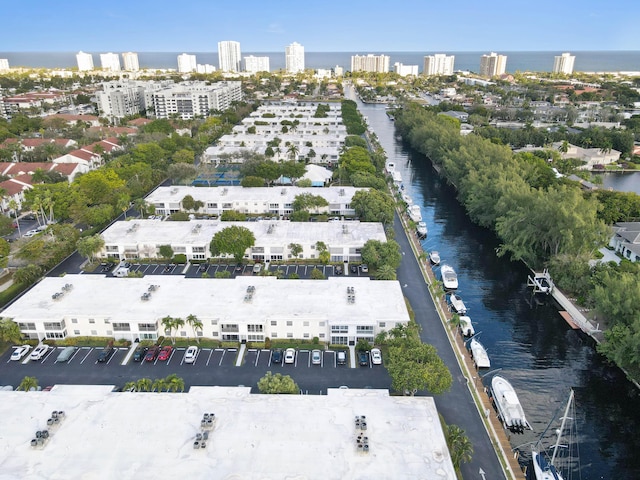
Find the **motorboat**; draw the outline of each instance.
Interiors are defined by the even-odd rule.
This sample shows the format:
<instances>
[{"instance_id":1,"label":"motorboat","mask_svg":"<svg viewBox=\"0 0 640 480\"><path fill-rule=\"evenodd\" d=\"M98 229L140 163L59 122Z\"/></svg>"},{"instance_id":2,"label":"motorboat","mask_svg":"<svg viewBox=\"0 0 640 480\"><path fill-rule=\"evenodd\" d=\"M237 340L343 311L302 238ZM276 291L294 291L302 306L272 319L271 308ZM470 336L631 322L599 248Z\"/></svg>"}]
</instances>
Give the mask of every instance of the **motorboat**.
<instances>
[{"instance_id":1,"label":"motorboat","mask_svg":"<svg viewBox=\"0 0 640 480\"><path fill-rule=\"evenodd\" d=\"M475 363L477 368L490 368L491 364L487 353L485 348L479 341L472 337L470 345L471 354Z\"/></svg>"},{"instance_id":2,"label":"motorboat","mask_svg":"<svg viewBox=\"0 0 640 480\"><path fill-rule=\"evenodd\" d=\"M418 222L422 221L422 217L420 207L419 205L410 205L407 209L407 213L409 217L412 221L417 223Z\"/></svg>"},{"instance_id":3,"label":"motorboat","mask_svg":"<svg viewBox=\"0 0 640 480\"><path fill-rule=\"evenodd\" d=\"M404 192L401 195L403 201L409 206L413 204L413 201L411 197Z\"/></svg>"},{"instance_id":4,"label":"motorboat","mask_svg":"<svg viewBox=\"0 0 640 480\"><path fill-rule=\"evenodd\" d=\"M439 265L440 263L440 256L438 251L431 251L429 255L429 258L432 264L435 265Z\"/></svg>"},{"instance_id":5,"label":"motorboat","mask_svg":"<svg viewBox=\"0 0 640 480\"><path fill-rule=\"evenodd\" d=\"M471 321L470 317L462 315L459 318L460 331L461 330L463 336L470 337L474 335L475 331Z\"/></svg>"},{"instance_id":6,"label":"motorboat","mask_svg":"<svg viewBox=\"0 0 640 480\"><path fill-rule=\"evenodd\" d=\"M423 221L419 221L417 224L416 228L416 232L418 236L418 237L422 238L426 237L428 233L428 229L426 223Z\"/></svg>"},{"instance_id":7,"label":"motorboat","mask_svg":"<svg viewBox=\"0 0 640 480\"><path fill-rule=\"evenodd\" d=\"M545 435L549 430L553 422L551 422L537 443L532 449L532 459L530 468L527 469L527 480L564 480L560 466L560 460L565 459L567 460L566 468L569 468L574 450L574 438L577 433L574 427L576 423L574 393L572 389L561 420L561 425L559 429L554 431L557 435L555 444L550 455L543 451L542 446L542 442Z\"/></svg>"},{"instance_id":8,"label":"motorboat","mask_svg":"<svg viewBox=\"0 0 640 480\"><path fill-rule=\"evenodd\" d=\"M446 290L454 290L458 288L458 282L457 275L454 269L450 266L445 264L441 268L441 274L443 285Z\"/></svg>"},{"instance_id":9,"label":"motorboat","mask_svg":"<svg viewBox=\"0 0 640 480\"><path fill-rule=\"evenodd\" d=\"M503 423L505 427L513 432L521 433L526 429L532 428L527 421L524 412L517 395L513 387L508 380L503 377L498 375L494 375L491 382L492 397L497 409L499 417Z\"/></svg>"},{"instance_id":10,"label":"motorboat","mask_svg":"<svg viewBox=\"0 0 640 480\"><path fill-rule=\"evenodd\" d=\"M393 170L395 171L389 172L391 173L394 184L398 185L399 186L402 182L402 176L400 173L400 172Z\"/></svg>"},{"instance_id":11,"label":"motorboat","mask_svg":"<svg viewBox=\"0 0 640 480\"><path fill-rule=\"evenodd\" d=\"M389 173L393 173L391 172L395 171L395 163L393 162L387 162L386 165L386 171Z\"/></svg>"},{"instance_id":12,"label":"motorboat","mask_svg":"<svg viewBox=\"0 0 640 480\"><path fill-rule=\"evenodd\" d=\"M466 314L467 308L460 296L456 295L455 293L451 293L449 297L449 302L452 309L457 313L462 315Z\"/></svg>"}]
</instances>

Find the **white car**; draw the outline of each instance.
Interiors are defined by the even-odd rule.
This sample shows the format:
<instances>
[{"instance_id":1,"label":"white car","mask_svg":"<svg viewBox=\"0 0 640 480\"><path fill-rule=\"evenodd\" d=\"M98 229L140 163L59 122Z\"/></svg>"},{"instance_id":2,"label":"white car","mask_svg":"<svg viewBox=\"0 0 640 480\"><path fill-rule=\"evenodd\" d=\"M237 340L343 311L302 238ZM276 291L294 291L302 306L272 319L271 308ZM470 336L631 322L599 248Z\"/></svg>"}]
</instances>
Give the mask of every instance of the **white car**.
<instances>
[{"instance_id":1,"label":"white car","mask_svg":"<svg viewBox=\"0 0 640 480\"><path fill-rule=\"evenodd\" d=\"M371 354L371 359L372 363L376 365L380 365L382 362L382 358L380 349L376 348L372 348L370 352Z\"/></svg>"},{"instance_id":2,"label":"white car","mask_svg":"<svg viewBox=\"0 0 640 480\"><path fill-rule=\"evenodd\" d=\"M322 361L322 355L320 350L313 350L312 353L311 358L312 364L316 365L320 365Z\"/></svg>"},{"instance_id":3,"label":"white car","mask_svg":"<svg viewBox=\"0 0 640 480\"><path fill-rule=\"evenodd\" d=\"M31 361L32 360L38 360L42 359L49 349L49 346L45 344L41 344L34 349L30 356Z\"/></svg>"},{"instance_id":4,"label":"white car","mask_svg":"<svg viewBox=\"0 0 640 480\"><path fill-rule=\"evenodd\" d=\"M284 362L288 364L290 364L294 363L295 359L295 349L292 348L288 348L285 353Z\"/></svg>"},{"instance_id":5,"label":"white car","mask_svg":"<svg viewBox=\"0 0 640 480\"><path fill-rule=\"evenodd\" d=\"M23 236L24 237L32 237L41 232L38 232L40 231L33 229L35 230L30 230L24 233Z\"/></svg>"},{"instance_id":6,"label":"white car","mask_svg":"<svg viewBox=\"0 0 640 480\"><path fill-rule=\"evenodd\" d=\"M17 347L12 354L10 358L13 361L17 361L22 359L27 353L30 349L30 345L24 345Z\"/></svg>"},{"instance_id":7,"label":"white car","mask_svg":"<svg viewBox=\"0 0 640 480\"><path fill-rule=\"evenodd\" d=\"M198 354L199 350L197 346L189 346L186 351L185 353L184 360L185 363L194 363Z\"/></svg>"}]
</instances>

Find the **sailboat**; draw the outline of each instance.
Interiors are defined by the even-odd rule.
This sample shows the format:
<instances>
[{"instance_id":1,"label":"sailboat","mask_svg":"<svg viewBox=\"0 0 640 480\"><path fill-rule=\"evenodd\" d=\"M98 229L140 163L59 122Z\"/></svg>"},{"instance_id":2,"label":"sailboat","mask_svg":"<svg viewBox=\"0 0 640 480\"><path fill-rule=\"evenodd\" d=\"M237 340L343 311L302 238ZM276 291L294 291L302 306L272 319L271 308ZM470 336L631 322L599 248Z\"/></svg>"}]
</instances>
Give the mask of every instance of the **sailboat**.
<instances>
[{"instance_id":1,"label":"sailboat","mask_svg":"<svg viewBox=\"0 0 640 480\"><path fill-rule=\"evenodd\" d=\"M527 469L527 480L566 480L557 466L560 452L566 453L569 458L572 448L571 436L575 435L575 429L567 427L567 422L574 426L576 420L575 415L574 393L571 389L569 396L564 412L559 430L557 430L557 438L555 444L552 448L551 457L543 451L541 443L545 433L549 430L550 424L542 435L540 440L532 449L532 467ZM566 465L567 469L571 465Z\"/></svg>"}]
</instances>

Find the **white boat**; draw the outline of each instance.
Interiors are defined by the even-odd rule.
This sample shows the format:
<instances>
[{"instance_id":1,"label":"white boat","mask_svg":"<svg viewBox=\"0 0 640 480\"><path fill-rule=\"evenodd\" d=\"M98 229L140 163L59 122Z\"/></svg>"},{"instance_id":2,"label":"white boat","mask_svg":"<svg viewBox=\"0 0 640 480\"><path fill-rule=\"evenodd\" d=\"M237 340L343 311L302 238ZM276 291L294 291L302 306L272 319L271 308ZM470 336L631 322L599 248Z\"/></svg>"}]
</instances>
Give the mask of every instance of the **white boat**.
<instances>
[{"instance_id":1,"label":"white boat","mask_svg":"<svg viewBox=\"0 0 640 480\"><path fill-rule=\"evenodd\" d=\"M454 290L458 288L458 282L457 275L454 269L450 266L445 264L441 268L441 274L443 285L446 290Z\"/></svg>"},{"instance_id":2,"label":"white boat","mask_svg":"<svg viewBox=\"0 0 640 480\"><path fill-rule=\"evenodd\" d=\"M564 480L560 466L560 460L565 459L570 461L573 450L574 438L576 434L574 426L576 422L575 410L574 393L571 389L567 404L564 410L560 428L556 431L557 437L550 456L542 450L542 441L545 434L549 429L551 422L543 434L540 440L532 449L532 468L527 468L527 480ZM565 468L570 468L569 461Z\"/></svg>"},{"instance_id":3,"label":"white boat","mask_svg":"<svg viewBox=\"0 0 640 480\"><path fill-rule=\"evenodd\" d=\"M426 223L423 221L419 221L417 224L416 228L416 232L418 236L418 237L422 238L426 237L428 233L428 229Z\"/></svg>"},{"instance_id":4,"label":"white boat","mask_svg":"<svg viewBox=\"0 0 640 480\"><path fill-rule=\"evenodd\" d=\"M451 293L449 297L449 301L452 308L455 312L462 315L466 314L467 309L466 306L460 296L456 295L455 293Z\"/></svg>"},{"instance_id":5,"label":"white boat","mask_svg":"<svg viewBox=\"0 0 640 480\"><path fill-rule=\"evenodd\" d=\"M391 173L394 184L399 185L402 183L402 177L399 171L392 171Z\"/></svg>"},{"instance_id":6,"label":"white boat","mask_svg":"<svg viewBox=\"0 0 640 480\"><path fill-rule=\"evenodd\" d=\"M439 252L437 251L431 251L429 255L430 260L433 265L439 265L441 260L440 257Z\"/></svg>"},{"instance_id":7,"label":"white boat","mask_svg":"<svg viewBox=\"0 0 640 480\"><path fill-rule=\"evenodd\" d=\"M477 368L490 368L490 361L487 352L483 345L474 338L472 338L470 344L470 348L472 356Z\"/></svg>"},{"instance_id":8,"label":"white boat","mask_svg":"<svg viewBox=\"0 0 640 480\"><path fill-rule=\"evenodd\" d=\"M410 205L407 209L407 213L410 218L413 222L418 222L422 221L421 211L419 205Z\"/></svg>"},{"instance_id":9,"label":"white boat","mask_svg":"<svg viewBox=\"0 0 640 480\"><path fill-rule=\"evenodd\" d=\"M464 315L459 317L460 327L461 333L462 331L463 336L470 337L474 335L475 331L471 321L470 317Z\"/></svg>"},{"instance_id":10,"label":"white boat","mask_svg":"<svg viewBox=\"0 0 640 480\"><path fill-rule=\"evenodd\" d=\"M526 429L532 428L527 421L524 412L517 395L512 385L505 378L498 375L494 375L491 382L492 397L497 409L499 417L503 423L505 427L514 432L522 432Z\"/></svg>"},{"instance_id":11,"label":"white boat","mask_svg":"<svg viewBox=\"0 0 640 480\"><path fill-rule=\"evenodd\" d=\"M411 197L405 193L403 192L401 195L403 201L409 206L413 204L413 201Z\"/></svg>"},{"instance_id":12,"label":"white boat","mask_svg":"<svg viewBox=\"0 0 640 480\"><path fill-rule=\"evenodd\" d=\"M395 171L395 163L391 162L387 162L386 165L386 171L390 174Z\"/></svg>"}]
</instances>

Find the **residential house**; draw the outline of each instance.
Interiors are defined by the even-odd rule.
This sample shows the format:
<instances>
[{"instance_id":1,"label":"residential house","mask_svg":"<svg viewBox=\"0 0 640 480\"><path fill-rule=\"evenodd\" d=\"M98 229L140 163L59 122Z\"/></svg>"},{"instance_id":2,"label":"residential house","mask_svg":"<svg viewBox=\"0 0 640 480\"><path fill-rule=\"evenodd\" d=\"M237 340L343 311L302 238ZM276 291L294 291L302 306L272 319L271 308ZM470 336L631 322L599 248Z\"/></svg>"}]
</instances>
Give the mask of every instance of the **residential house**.
<instances>
[{"instance_id":1,"label":"residential house","mask_svg":"<svg viewBox=\"0 0 640 480\"><path fill-rule=\"evenodd\" d=\"M635 262L640 260L640 222L619 222L613 225L614 236L610 240L609 245L614 248L615 251L625 258Z\"/></svg>"}]
</instances>

